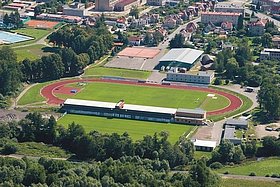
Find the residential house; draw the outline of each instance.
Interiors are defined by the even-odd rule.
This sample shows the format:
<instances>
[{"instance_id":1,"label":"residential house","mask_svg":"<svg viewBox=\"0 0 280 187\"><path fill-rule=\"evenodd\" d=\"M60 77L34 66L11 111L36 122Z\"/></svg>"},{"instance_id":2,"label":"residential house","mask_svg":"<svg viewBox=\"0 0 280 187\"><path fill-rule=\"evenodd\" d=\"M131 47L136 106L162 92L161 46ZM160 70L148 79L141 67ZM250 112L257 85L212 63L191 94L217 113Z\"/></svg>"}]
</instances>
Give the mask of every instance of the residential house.
<instances>
[{"instance_id":1,"label":"residential house","mask_svg":"<svg viewBox=\"0 0 280 187\"><path fill-rule=\"evenodd\" d=\"M252 22L248 24L248 31L251 36L262 36L265 32L265 25L267 21L266 19L262 19L255 22Z\"/></svg>"},{"instance_id":2,"label":"residential house","mask_svg":"<svg viewBox=\"0 0 280 187\"><path fill-rule=\"evenodd\" d=\"M63 13L64 15L75 16L84 17L88 15L88 10L94 8L93 3L89 3L88 7L84 6L86 5L81 3L76 2L75 3L68 5L64 5L63 8Z\"/></svg>"},{"instance_id":3,"label":"residential house","mask_svg":"<svg viewBox=\"0 0 280 187\"><path fill-rule=\"evenodd\" d=\"M229 42L222 42L221 47L221 49L225 49L234 50L234 46Z\"/></svg>"},{"instance_id":4,"label":"residential house","mask_svg":"<svg viewBox=\"0 0 280 187\"><path fill-rule=\"evenodd\" d=\"M235 26L237 26L238 22L238 19L241 14L242 13L238 13L222 12L202 12L201 15L201 23L208 24L209 22L213 22L211 23L219 25L223 22L227 22L226 21L230 22Z\"/></svg>"},{"instance_id":5,"label":"residential house","mask_svg":"<svg viewBox=\"0 0 280 187\"><path fill-rule=\"evenodd\" d=\"M221 27L223 29L227 31L232 31L233 29L233 24L231 22L225 21L226 22L222 22Z\"/></svg>"},{"instance_id":6,"label":"residential house","mask_svg":"<svg viewBox=\"0 0 280 187\"><path fill-rule=\"evenodd\" d=\"M220 3L215 4L214 11L217 12L222 12L237 13L241 13L244 17L245 15L245 9L241 6L231 3L222 3L218 2Z\"/></svg>"},{"instance_id":7,"label":"residential house","mask_svg":"<svg viewBox=\"0 0 280 187\"><path fill-rule=\"evenodd\" d=\"M165 28L171 29L175 28L177 24L175 19L173 18L167 18L164 22L162 26Z\"/></svg>"},{"instance_id":8,"label":"residential house","mask_svg":"<svg viewBox=\"0 0 280 187\"><path fill-rule=\"evenodd\" d=\"M128 39L129 45L136 46L140 46L142 41L143 41L142 37L138 36L132 36L128 37Z\"/></svg>"},{"instance_id":9,"label":"residential house","mask_svg":"<svg viewBox=\"0 0 280 187\"><path fill-rule=\"evenodd\" d=\"M190 33L192 33L196 31L198 27L194 22L189 22L187 25L185 30Z\"/></svg>"},{"instance_id":10,"label":"residential house","mask_svg":"<svg viewBox=\"0 0 280 187\"><path fill-rule=\"evenodd\" d=\"M126 11L130 10L133 6L137 6L139 5L139 1L137 0L121 0L117 2L114 6L114 11Z\"/></svg>"},{"instance_id":11,"label":"residential house","mask_svg":"<svg viewBox=\"0 0 280 187\"><path fill-rule=\"evenodd\" d=\"M272 44L274 48L280 48L280 36L273 36L272 40Z\"/></svg>"},{"instance_id":12,"label":"residential house","mask_svg":"<svg viewBox=\"0 0 280 187\"><path fill-rule=\"evenodd\" d=\"M268 49L270 48L265 48L262 52L261 50L260 59L261 61L268 60L275 60L279 61L280 59L280 49L274 49L276 48Z\"/></svg>"}]
</instances>

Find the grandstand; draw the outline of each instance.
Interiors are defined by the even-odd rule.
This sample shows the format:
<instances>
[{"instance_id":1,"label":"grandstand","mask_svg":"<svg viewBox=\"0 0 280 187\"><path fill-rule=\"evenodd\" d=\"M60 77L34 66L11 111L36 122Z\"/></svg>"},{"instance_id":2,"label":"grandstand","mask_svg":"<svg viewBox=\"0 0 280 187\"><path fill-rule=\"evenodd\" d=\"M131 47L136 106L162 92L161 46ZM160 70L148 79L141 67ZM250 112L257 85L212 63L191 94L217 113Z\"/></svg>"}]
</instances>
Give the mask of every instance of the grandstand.
<instances>
[{"instance_id":1,"label":"grandstand","mask_svg":"<svg viewBox=\"0 0 280 187\"><path fill-rule=\"evenodd\" d=\"M61 111L63 112L77 114L91 115L108 117L115 118L122 118L139 120L160 122L173 123L191 124L198 125L204 125L206 118L206 111L198 109L181 109L158 107L148 106L127 104L122 100L117 103L94 101L83 100L75 99L67 99L62 105Z\"/></svg>"}]
</instances>

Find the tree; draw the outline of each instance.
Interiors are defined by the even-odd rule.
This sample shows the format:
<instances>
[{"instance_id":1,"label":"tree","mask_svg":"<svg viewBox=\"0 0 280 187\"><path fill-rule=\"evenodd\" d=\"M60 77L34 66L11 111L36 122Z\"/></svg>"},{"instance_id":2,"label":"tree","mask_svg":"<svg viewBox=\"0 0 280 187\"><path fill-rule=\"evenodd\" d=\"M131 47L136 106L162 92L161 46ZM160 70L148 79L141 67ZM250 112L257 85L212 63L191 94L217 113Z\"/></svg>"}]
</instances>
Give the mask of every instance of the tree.
<instances>
[{"instance_id":1,"label":"tree","mask_svg":"<svg viewBox=\"0 0 280 187\"><path fill-rule=\"evenodd\" d=\"M3 94L4 96L10 93L10 94L16 91L19 87L21 83L21 79L22 73L21 75L19 64L16 59L16 55L13 50L9 47L8 47L5 46L0 49L0 94Z\"/></svg>"},{"instance_id":2,"label":"tree","mask_svg":"<svg viewBox=\"0 0 280 187\"><path fill-rule=\"evenodd\" d=\"M239 44L237 48L235 54L236 52L235 56L236 60L238 63L240 67L245 66L246 62L251 60L252 58L252 53L248 44L248 42L243 40L241 44Z\"/></svg>"},{"instance_id":3,"label":"tree","mask_svg":"<svg viewBox=\"0 0 280 187\"><path fill-rule=\"evenodd\" d=\"M242 30L244 26L243 23L244 25L243 20L243 15L241 15L238 17L237 30Z\"/></svg>"},{"instance_id":4,"label":"tree","mask_svg":"<svg viewBox=\"0 0 280 187\"><path fill-rule=\"evenodd\" d=\"M10 18L8 14L6 13L3 18L3 22L7 27L10 23Z\"/></svg>"},{"instance_id":5,"label":"tree","mask_svg":"<svg viewBox=\"0 0 280 187\"><path fill-rule=\"evenodd\" d=\"M259 91L258 92L257 98L261 108L265 110L270 117L274 118L278 118L280 115L280 91L279 87L275 86L274 85L272 82L265 80L262 84Z\"/></svg>"},{"instance_id":6,"label":"tree","mask_svg":"<svg viewBox=\"0 0 280 187\"><path fill-rule=\"evenodd\" d=\"M245 158L245 154L244 156L243 151L239 145L234 147L233 162L236 163L241 163L241 160L242 162Z\"/></svg>"},{"instance_id":7,"label":"tree","mask_svg":"<svg viewBox=\"0 0 280 187\"><path fill-rule=\"evenodd\" d=\"M267 33L265 33L261 38L261 40L262 46L268 48L272 46L272 38L271 34Z\"/></svg>"},{"instance_id":8,"label":"tree","mask_svg":"<svg viewBox=\"0 0 280 187\"><path fill-rule=\"evenodd\" d=\"M46 178L46 174L44 169L43 166L37 164L33 164L29 166L26 171L25 174L23 181L23 184L27 186L29 186L34 183L35 184L41 183L41 184L45 183Z\"/></svg>"},{"instance_id":9,"label":"tree","mask_svg":"<svg viewBox=\"0 0 280 187\"><path fill-rule=\"evenodd\" d=\"M211 170L211 169L206 166L206 162L203 157L202 159L198 160L195 165L192 166L189 172L190 174L191 179L197 184L199 184L196 186L206 187L210 187L219 186L220 180L218 176L214 173Z\"/></svg>"},{"instance_id":10,"label":"tree","mask_svg":"<svg viewBox=\"0 0 280 187\"><path fill-rule=\"evenodd\" d=\"M36 19L36 16L41 14L42 13L42 9L41 5L37 5L34 9L34 16Z\"/></svg>"},{"instance_id":11,"label":"tree","mask_svg":"<svg viewBox=\"0 0 280 187\"><path fill-rule=\"evenodd\" d=\"M258 1L256 5L256 10L260 10L261 9L261 5L259 1Z\"/></svg>"},{"instance_id":12,"label":"tree","mask_svg":"<svg viewBox=\"0 0 280 187\"><path fill-rule=\"evenodd\" d=\"M138 19L139 17L139 10L137 6L133 6L130 11L129 15L135 17L135 19Z\"/></svg>"},{"instance_id":13,"label":"tree","mask_svg":"<svg viewBox=\"0 0 280 187\"><path fill-rule=\"evenodd\" d=\"M227 77L231 79L236 75L237 75L238 70L239 66L239 65L235 58L230 58L227 62L225 69L226 67L226 73Z\"/></svg>"},{"instance_id":14,"label":"tree","mask_svg":"<svg viewBox=\"0 0 280 187\"><path fill-rule=\"evenodd\" d=\"M247 141L247 142L242 144L241 147L243 151L245 156L249 158L252 157L254 157L256 155L257 151L257 145L255 140L251 141Z\"/></svg>"},{"instance_id":15,"label":"tree","mask_svg":"<svg viewBox=\"0 0 280 187\"><path fill-rule=\"evenodd\" d=\"M181 34L176 34L174 38L170 41L169 47L172 48L180 48L184 47L185 39L183 35Z\"/></svg>"}]
</instances>

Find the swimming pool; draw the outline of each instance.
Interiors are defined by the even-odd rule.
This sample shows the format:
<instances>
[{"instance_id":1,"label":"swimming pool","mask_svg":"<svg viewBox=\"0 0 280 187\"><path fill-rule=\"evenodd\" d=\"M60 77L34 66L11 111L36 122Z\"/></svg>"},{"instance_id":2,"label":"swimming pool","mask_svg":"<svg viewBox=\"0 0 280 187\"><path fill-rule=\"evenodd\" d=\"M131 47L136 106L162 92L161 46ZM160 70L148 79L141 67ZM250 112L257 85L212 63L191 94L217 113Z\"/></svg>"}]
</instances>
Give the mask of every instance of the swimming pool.
<instances>
[{"instance_id":1,"label":"swimming pool","mask_svg":"<svg viewBox=\"0 0 280 187\"><path fill-rule=\"evenodd\" d=\"M0 31L0 43L6 44L10 44L14 43L21 42L33 39L33 38L26 36L14 33L4 31Z\"/></svg>"}]
</instances>

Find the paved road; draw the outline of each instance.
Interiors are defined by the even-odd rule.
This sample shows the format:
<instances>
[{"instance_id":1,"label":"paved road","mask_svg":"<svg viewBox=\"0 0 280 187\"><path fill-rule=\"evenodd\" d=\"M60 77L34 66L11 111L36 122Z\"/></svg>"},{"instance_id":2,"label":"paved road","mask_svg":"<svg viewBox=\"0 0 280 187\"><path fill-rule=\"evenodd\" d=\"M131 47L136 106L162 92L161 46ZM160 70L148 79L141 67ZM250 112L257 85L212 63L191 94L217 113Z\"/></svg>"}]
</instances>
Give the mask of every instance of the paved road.
<instances>
[{"instance_id":1,"label":"paved road","mask_svg":"<svg viewBox=\"0 0 280 187\"><path fill-rule=\"evenodd\" d=\"M220 143L223 130L223 126L225 122L228 119L223 119L223 120L216 122L213 124L209 126L203 126L199 128L193 138L200 139L210 140L215 141L219 144ZM244 95L251 99L253 101L253 105L247 110L241 113L243 113L247 112L258 106L257 99L257 92L247 93L249 92L244 92L244 88L241 88L240 85L234 84L236 85L222 86L216 86L218 87L230 90ZM236 116L241 115L239 114L236 115L229 118L233 118Z\"/></svg>"}]
</instances>

